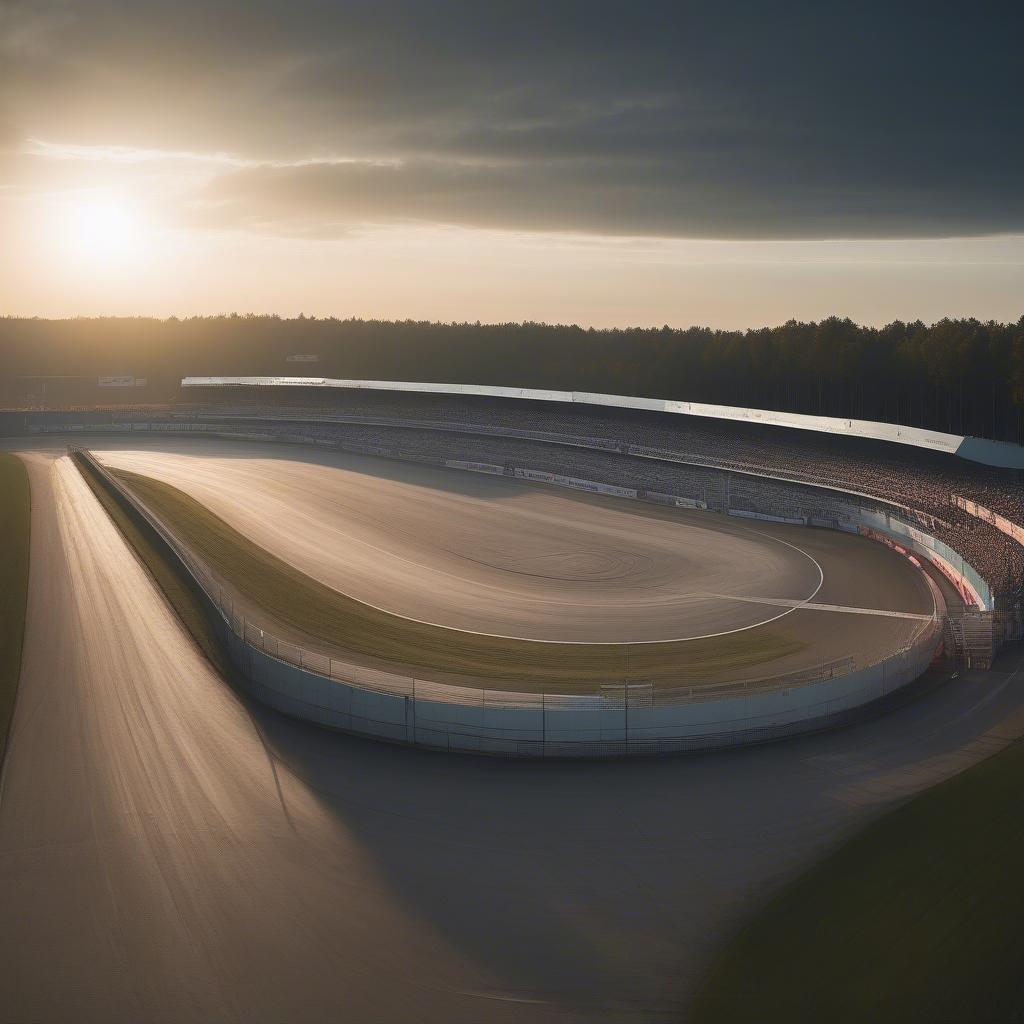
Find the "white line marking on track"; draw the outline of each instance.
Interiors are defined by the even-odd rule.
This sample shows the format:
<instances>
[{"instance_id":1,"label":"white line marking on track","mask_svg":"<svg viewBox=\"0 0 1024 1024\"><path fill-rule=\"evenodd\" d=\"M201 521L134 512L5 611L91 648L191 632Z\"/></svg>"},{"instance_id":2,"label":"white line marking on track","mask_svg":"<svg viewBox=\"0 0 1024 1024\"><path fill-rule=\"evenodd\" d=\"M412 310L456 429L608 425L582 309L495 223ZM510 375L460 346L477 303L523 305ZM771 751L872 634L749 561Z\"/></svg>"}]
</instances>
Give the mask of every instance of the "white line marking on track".
<instances>
[{"instance_id":1,"label":"white line marking on track","mask_svg":"<svg viewBox=\"0 0 1024 1024\"><path fill-rule=\"evenodd\" d=\"M930 621L934 615L849 606L815 603L783 598L745 597L721 594L705 594L706 597L718 599L802 609L907 619L922 621Z\"/></svg>"}]
</instances>

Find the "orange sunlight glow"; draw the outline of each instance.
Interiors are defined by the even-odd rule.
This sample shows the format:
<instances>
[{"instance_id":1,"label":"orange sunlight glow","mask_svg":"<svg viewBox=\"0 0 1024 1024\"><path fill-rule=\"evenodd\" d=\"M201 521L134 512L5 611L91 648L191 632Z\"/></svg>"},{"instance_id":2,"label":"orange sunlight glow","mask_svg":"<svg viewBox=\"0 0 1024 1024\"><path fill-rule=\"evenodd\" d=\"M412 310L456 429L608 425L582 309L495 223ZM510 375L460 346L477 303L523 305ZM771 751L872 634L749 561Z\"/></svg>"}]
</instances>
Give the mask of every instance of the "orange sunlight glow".
<instances>
[{"instance_id":1,"label":"orange sunlight glow","mask_svg":"<svg viewBox=\"0 0 1024 1024\"><path fill-rule=\"evenodd\" d=\"M63 247L69 256L80 262L109 264L125 262L139 254L142 240L141 221L138 211L129 200L116 194L105 194L71 201L62 212L61 221Z\"/></svg>"}]
</instances>

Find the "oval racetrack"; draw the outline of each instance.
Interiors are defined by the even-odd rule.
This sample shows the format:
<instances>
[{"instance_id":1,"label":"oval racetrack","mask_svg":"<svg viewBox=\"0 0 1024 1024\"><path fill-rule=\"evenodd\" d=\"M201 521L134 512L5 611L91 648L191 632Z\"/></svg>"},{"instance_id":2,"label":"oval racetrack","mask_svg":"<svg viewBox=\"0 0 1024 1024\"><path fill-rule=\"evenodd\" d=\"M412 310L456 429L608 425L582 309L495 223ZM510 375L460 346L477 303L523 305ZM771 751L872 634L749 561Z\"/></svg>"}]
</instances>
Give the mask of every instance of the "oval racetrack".
<instances>
[{"instance_id":1,"label":"oval racetrack","mask_svg":"<svg viewBox=\"0 0 1024 1024\"><path fill-rule=\"evenodd\" d=\"M240 700L204 662L66 458L39 450L29 455L33 498L31 590L23 676L0 795L0 1003L4 1019L49 1022L381 1022L631 1022L681 1019L687 994L710 954L759 897L877 811L1000 748L1024 727L1024 693L1015 671L968 674L881 718L838 732L739 751L646 762L535 764L448 756L360 741L288 720Z\"/></svg>"}]
</instances>

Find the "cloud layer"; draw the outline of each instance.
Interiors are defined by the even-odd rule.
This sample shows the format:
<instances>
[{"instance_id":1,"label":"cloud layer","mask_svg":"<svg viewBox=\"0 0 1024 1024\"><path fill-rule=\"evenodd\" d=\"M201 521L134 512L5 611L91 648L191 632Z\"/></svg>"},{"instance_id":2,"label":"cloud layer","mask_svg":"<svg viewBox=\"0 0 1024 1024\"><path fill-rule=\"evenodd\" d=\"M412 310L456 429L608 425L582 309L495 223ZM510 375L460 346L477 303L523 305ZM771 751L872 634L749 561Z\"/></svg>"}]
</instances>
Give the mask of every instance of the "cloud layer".
<instances>
[{"instance_id":1,"label":"cloud layer","mask_svg":"<svg viewBox=\"0 0 1024 1024\"><path fill-rule=\"evenodd\" d=\"M0 14L0 146L38 160L109 160L181 163L210 165L183 197L191 223L311 237L341 236L366 224L427 223L531 231L707 238L867 238L959 236L1024 231L1024 73L1018 51L1024 16L1010 4L752 3L558 3L356 2L333 4L256 0L241 4L76 1L72 3L8 3Z\"/></svg>"}]
</instances>

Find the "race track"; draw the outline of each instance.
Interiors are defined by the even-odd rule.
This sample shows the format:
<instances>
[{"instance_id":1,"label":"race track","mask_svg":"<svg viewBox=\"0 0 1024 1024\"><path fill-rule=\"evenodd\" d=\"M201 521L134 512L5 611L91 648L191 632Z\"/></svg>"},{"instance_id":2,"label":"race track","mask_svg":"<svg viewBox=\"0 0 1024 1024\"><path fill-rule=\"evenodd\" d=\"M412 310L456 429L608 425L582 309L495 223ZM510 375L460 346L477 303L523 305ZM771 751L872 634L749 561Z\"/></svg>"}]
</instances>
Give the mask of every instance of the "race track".
<instances>
[{"instance_id":1,"label":"race track","mask_svg":"<svg viewBox=\"0 0 1024 1024\"><path fill-rule=\"evenodd\" d=\"M361 741L291 721L240 700L203 661L66 458L39 451L28 456L33 490L32 578L24 670L0 795L0 1000L4 1020L39 1022L381 1022L639 1022L679 1020L687 993L713 949L774 886L877 811L996 750L1024 729L1024 682L1008 662L992 673L964 675L880 719L846 730L747 750L653 761L598 763L525 763L449 756Z\"/></svg>"},{"instance_id":2,"label":"race track","mask_svg":"<svg viewBox=\"0 0 1024 1024\"><path fill-rule=\"evenodd\" d=\"M224 441L154 441L139 449L98 451L104 464L156 477L189 493L257 543L330 587L380 608L423 621L503 636L574 642L645 642L726 634L770 623L803 645L799 653L772 664L772 671L788 671L851 655L877 660L903 644L934 606L918 572L898 555L861 538L837 533L746 521L707 513L670 510L493 477L285 445ZM750 677L765 675L764 666L747 668Z\"/></svg>"}]
</instances>

